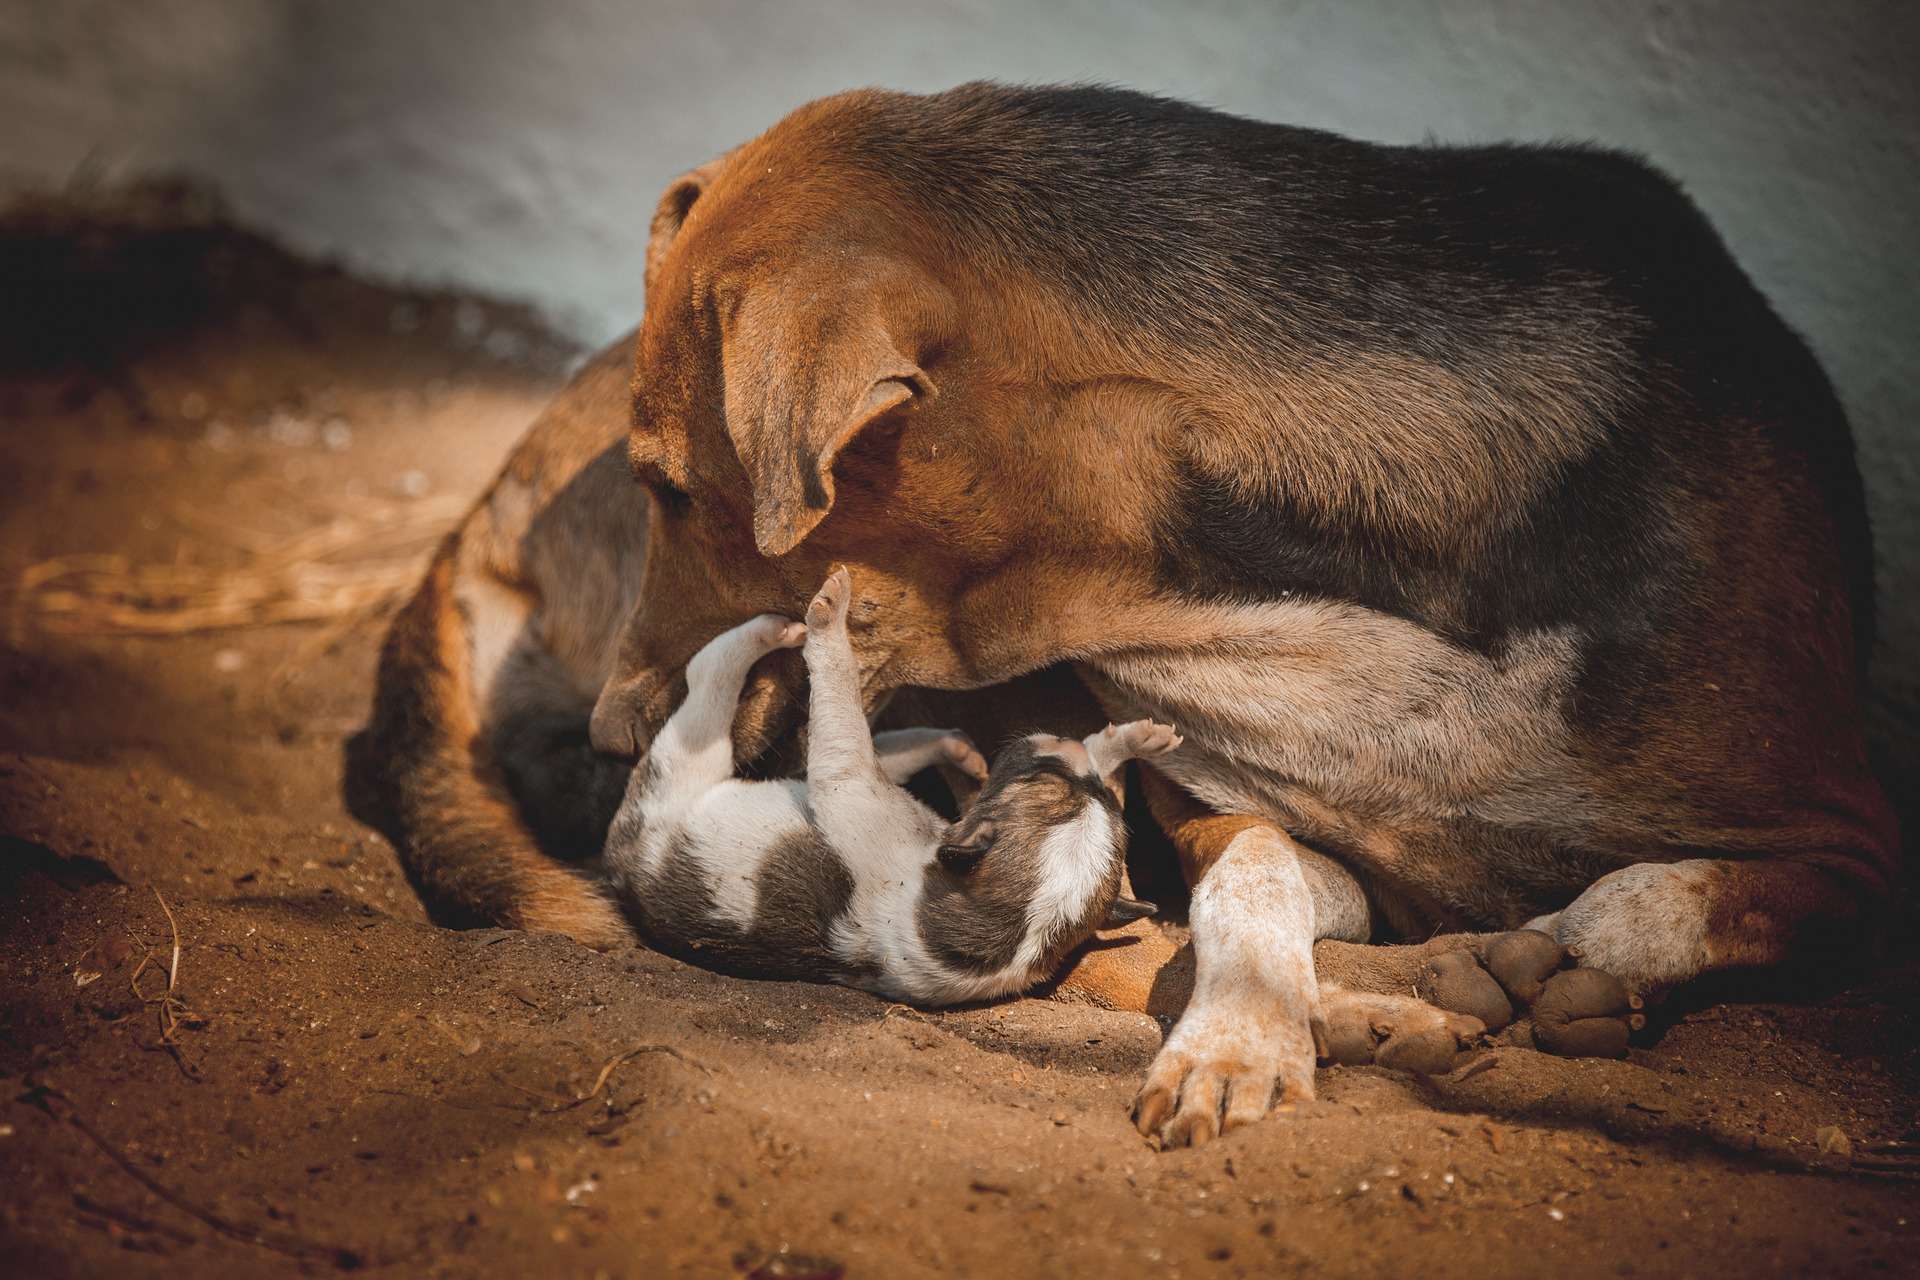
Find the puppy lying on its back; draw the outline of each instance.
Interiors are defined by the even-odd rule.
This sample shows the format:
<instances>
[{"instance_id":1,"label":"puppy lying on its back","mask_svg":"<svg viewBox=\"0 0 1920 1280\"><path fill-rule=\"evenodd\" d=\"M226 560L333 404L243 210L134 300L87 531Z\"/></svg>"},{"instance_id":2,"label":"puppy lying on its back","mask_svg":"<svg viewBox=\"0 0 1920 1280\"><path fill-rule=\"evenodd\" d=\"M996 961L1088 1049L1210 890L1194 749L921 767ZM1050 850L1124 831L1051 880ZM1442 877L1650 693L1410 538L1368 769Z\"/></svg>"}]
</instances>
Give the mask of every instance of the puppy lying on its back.
<instances>
[{"instance_id":1,"label":"puppy lying on its back","mask_svg":"<svg viewBox=\"0 0 1920 1280\"><path fill-rule=\"evenodd\" d=\"M989 771L965 737L953 731L913 729L873 736L865 717L845 620L851 585L845 569L834 572L810 605L805 626L770 613L741 624L707 644L687 667L687 697L655 739L613 824L604 855L614 882L655 942L699 951L719 966L765 976L830 978L914 1003L945 1004L1015 993L1043 979L1096 928L1148 914L1150 907L1118 896L1127 839L1111 780L1125 759L1160 755L1181 743L1171 728L1146 721L1108 727L1080 742L1036 733L1009 745ZM745 676L759 657L804 643L811 690L806 780L751 782L734 778L730 730ZM901 788L916 771L945 760L986 779L978 799L952 826Z\"/></svg>"}]
</instances>

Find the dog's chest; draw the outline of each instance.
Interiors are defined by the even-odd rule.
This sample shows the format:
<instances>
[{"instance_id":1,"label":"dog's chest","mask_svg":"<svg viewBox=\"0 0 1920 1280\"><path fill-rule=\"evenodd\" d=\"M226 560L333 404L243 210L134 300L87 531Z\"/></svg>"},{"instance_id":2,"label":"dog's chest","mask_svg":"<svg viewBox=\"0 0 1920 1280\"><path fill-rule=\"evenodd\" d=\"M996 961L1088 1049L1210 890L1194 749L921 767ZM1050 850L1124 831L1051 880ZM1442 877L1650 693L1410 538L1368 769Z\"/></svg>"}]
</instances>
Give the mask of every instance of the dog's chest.
<instances>
[{"instance_id":1,"label":"dog's chest","mask_svg":"<svg viewBox=\"0 0 1920 1280\"><path fill-rule=\"evenodd\" d=\"M1521 638L1496 657L1464 649L1402 619L1343 603L1299 602L1237 606L1195 605L1163 646L1103 655L1083 665L1083 675L1114 719L1147 715L1175 725L1186 744L1155 764L1202 800L1224 811L1258 813L1289 823L1306 799L1355 828L1417 826L1468 816L1503 826L1574 818L1584 805L1569 751L1563 709L1577 669L1574 645L1563 633L1544 632Z\"/></svg>"}]
</instances>

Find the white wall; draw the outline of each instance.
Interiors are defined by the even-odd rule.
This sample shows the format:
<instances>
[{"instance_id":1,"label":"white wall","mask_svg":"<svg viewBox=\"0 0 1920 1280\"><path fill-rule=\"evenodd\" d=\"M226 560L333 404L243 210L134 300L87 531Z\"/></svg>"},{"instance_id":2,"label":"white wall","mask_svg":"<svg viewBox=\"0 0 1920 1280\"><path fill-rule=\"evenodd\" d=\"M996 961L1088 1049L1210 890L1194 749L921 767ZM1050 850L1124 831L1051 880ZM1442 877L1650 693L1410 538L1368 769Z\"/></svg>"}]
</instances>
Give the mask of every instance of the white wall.
<instances>
[{"instance_id":1,"label":"white wall","mask_svg":"<svg viewBox=\"0 0 1920 1280\"><path fill-rule=\"evenodd\" d=\"M751 4L736 0L658 0L654 4L552 0L345 0L309 4L228 0L0 0L0 162L43 184L75 173L186 169L214 178L246 219L294 243L378 271L532 298L585 338L605 338L637 319L643 229L662 183L814 96L863 83L929 89L976 77L1040 81L1099 79L1185 96L1235 111L1388 141L1586 138L1637 149L1682 178L1788 318L1809 336L1841 388L1862 443L1880 540L1885 652L1878 674L1910 736L1920 729L1920 370L1920 0L1807 0L1344 2L1154 4L979 0Z\"/></svg>"}]
</instances>

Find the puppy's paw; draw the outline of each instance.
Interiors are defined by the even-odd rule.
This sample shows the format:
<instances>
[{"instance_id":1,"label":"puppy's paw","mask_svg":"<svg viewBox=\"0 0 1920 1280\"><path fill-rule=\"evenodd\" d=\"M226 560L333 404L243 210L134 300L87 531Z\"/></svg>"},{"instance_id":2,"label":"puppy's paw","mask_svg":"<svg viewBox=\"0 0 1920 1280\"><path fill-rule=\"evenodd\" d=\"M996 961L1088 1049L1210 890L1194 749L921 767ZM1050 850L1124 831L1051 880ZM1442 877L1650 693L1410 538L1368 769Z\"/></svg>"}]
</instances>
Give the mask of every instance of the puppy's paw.
<instances>
[{"instance_id":1,"label":"puppy's paw","mask_svg":"<svg viewBox=\"0 0 1920 1280\"><path fill-rule=\"evenodd\" d=\"M827 629L844 622L851 594L850 575L845 566L839 566L831 573L808 606L806 621L809 627Z\"/></svg>"},{"instance_id":2,"label":"puppy's paw","mask_svg":"<svg viewBox=\"0 0 1920 1280\"><path fill-rule=\"evenodd\" d=\"M748 635L762 648L769 651L799 647L805 640L807 629L805 625L778 614L767 613L757 616L746 625Z\"/></svg>"},{"instance_id":3,"label":"puppy's paw","mask_svg":"<svg viewBox=\"0 0 1920 1280\"><path fill-rule=\"evenodd\" d=\"M985 783L989 771L988 763L969 737L959 730L950 730L940 740L940 748L947 763L977 782Z\"/></svg>"},{"instance_id":4,"label":"puppy's paw","mask_svg":"<svg viewBox=\"0 0 1920 1280\"><path fill-rule=\"evenodd\" d=\"M1183 740L1173 727L1144 719L1120 725L1109 724L1102 732L1120 748L1119 755L1144 759L1160 756L1180 746Z\"/></svg>"}]
</instances>

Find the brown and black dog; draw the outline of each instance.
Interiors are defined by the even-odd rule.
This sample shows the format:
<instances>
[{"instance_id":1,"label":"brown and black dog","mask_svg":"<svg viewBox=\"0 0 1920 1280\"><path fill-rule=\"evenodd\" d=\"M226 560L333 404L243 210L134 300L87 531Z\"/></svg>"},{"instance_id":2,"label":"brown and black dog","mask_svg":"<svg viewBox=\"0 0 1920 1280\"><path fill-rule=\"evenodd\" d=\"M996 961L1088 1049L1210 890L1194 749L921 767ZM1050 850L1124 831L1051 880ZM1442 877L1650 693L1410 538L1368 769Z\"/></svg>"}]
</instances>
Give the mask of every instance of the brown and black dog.
<instances>
[{"instance_id":1,"label":"brown and black dog","mask_svg":"<svg viewBox=\"0 0 1920 1280\"><path fill-rule=\"evenodd\" d=\"M1141 1128L1189 1143L1265 1114L1274 1093L1308 1095L1325 996L1313 977L1312 940L1533 924L1638 989L1664 988L1717 968L1778 964L1860 936L1897 870L1897 839L1861 741L1860 682L1870 625L1870 547L1850 438L1826 378L1675 185L1629 157L1571 147L1391 148L1254 122L1123 91L970 86L928 98L867 91L820 101L669 188L654 219L628 452L652 494L644 573L604 603L635 604L591 716L593 745L632 758L675 705L686 660L708 637L754 613L797 609L833 562L854 566L853 638L870 703L905 685L974 689L1069 659L1115 718L1155 717L1187 736L1156 805L1193 870L1197 987L1141 1091ZM522 863L450 843L414 865L497 920L559 923L597 898L539 876L507 889ZM775 662L758 673L734 728L738 755L754 759L793 724L799 667Z\"/></svg>"}]
</instances>

